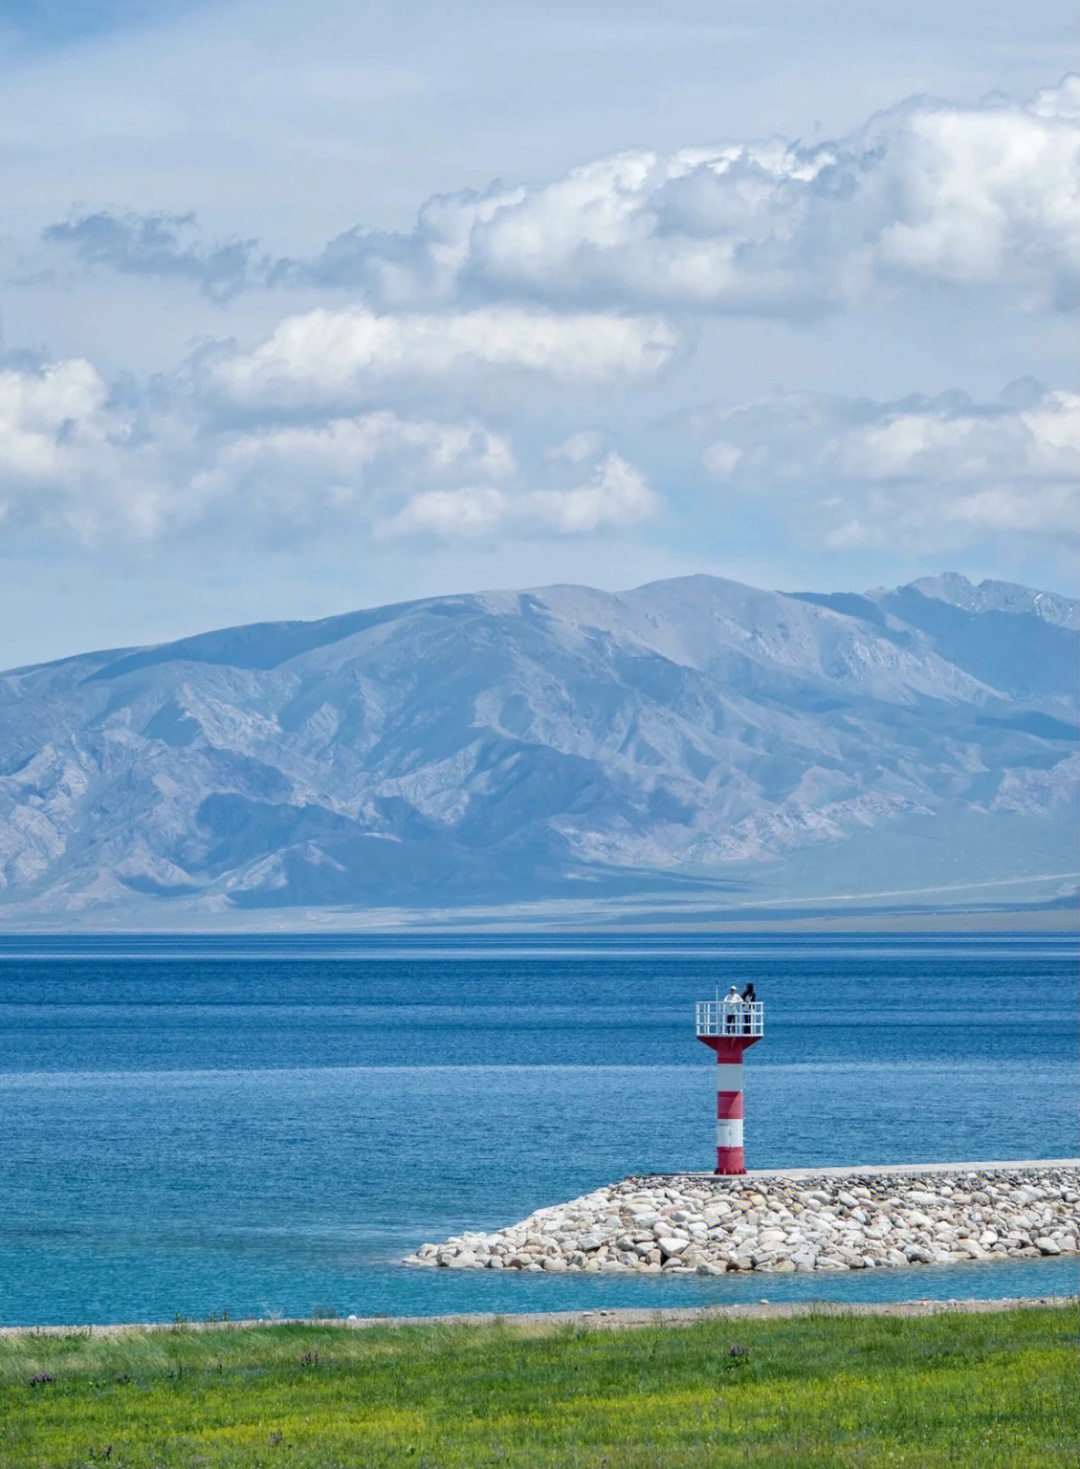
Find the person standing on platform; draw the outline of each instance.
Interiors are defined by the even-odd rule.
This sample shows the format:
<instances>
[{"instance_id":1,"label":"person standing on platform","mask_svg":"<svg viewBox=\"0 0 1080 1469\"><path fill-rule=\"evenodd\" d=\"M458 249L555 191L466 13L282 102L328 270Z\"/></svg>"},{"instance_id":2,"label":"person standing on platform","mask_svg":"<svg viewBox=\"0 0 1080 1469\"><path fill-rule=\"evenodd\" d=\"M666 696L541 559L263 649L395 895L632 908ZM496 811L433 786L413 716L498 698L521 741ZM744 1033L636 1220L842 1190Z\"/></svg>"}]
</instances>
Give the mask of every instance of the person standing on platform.
<instances>
[{"instance_id":1,"label":"person standing on platform","mask_svg":"<svg viewBox=\"0 0 1080 1469\"><path fill-rule=\"evenodd\" d=\"M755 985L751 982L745 986L741 996L744 1008L743 1013L743 1034L750 1034L752 1030L752 1007L756 1001Z\"/></svg>"},{"instance_id":2,"label":"person standing on platform","mask_svg":"<svg viewBox=\"0 0 1080 1469\"><path fill-rule=\"evenodd\" d=\"M723 1000L724 1031L728 1034L737 1034L740 1028L739 1022L743 1008L742 999L736 987L732 985Z\"/></svg>"}]
</instances>

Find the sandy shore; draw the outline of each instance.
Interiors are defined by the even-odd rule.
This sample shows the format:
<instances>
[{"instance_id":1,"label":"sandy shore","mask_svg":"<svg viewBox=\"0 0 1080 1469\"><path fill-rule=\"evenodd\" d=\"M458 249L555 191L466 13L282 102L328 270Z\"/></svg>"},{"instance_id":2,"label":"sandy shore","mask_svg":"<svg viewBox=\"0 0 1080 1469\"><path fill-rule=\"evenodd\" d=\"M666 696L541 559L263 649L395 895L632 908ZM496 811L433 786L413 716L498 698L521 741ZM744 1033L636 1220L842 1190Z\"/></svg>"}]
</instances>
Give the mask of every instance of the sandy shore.
<instances>
[{"instance_id":1,"label":"sandy shore","mask_svg":"<svg viewBox=\"0 0 1080 1469\"><path fill-rule=\"evenodd\" d=\"M66 1325L0 1328L0 1338L81 1336L104 1339L140 1334L231 1331L299 1326L344 1330L422 1326L479 1326L505 1325L521 1331L546 1330L567 1326L612 1330L649 1326L687 1327L708 1320L775 1320L811 1316L850 1317L921 1317L953 1312L968 1314L993 1314L1018 1309L1044 1308L1080 1309L1080 1295L1000 1299L913 1300L893 1302L769 1302L656 1309L608 1308L536 1313L470 1313L435 1316L352 1317L326 1320L305 1318L97 1325Z\"/></svg>"}]
</instances>

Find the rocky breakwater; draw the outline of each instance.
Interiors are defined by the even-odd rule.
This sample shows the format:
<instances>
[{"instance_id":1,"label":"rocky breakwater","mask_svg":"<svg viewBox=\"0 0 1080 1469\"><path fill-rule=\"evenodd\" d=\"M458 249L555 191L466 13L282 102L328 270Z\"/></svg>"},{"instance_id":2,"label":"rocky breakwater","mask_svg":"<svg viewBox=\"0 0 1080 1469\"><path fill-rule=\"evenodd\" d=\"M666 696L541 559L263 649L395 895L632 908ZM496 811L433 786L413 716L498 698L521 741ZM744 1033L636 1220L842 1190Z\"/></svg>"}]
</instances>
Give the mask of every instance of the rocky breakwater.
<instances>
[{"instance_id":1,"label":"rocky breakwater","mask_svg":"<svg viewBox=\"0 0 1080 1469\"><path fill-rule=\"evenodd\" d=\"M732 1270L785 1273L958 1263L1008 1258L1077 1254L1079 1237L1080 1167L1071 1163L994 1166L961 1165L949 1170L880 1170L774 1173L718 1178L705 1175L632 1176L561 1205L540 1209L522 1221L495 1232L469 1233L421 1246L406 1262L416 1266L551 1271L723 1274Z\"/></svg>"}]
</instances>

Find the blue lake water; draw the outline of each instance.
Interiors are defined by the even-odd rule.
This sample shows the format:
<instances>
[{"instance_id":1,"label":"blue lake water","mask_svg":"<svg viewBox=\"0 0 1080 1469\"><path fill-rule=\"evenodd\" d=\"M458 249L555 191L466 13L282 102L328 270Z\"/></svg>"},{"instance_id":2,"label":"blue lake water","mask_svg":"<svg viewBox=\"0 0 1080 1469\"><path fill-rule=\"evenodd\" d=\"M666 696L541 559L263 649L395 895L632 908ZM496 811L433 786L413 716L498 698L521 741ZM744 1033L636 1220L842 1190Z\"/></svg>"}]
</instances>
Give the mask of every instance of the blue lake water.
<instances>
[{"instance_id":1,"label":"blue lake water","mask_svg":"<svg viewBox=\"0 0 1080 1469\"><path fill-rule=\"evenodd\" d=\"M811 1276L644 1279L407 1270L396 1262L420 1242L475 1227L496 1227L630 1173L710 1168L714 1127L713 1057L693 1039L693 1002L752 979L765 1006L766 1035L746 1059L748 1167L1059 1157L1077 1153L1077 950L1068 937L940 937L308 938L0 939L0 1323L101 1322L229 1315L416 1314L785 1299L1005 1296L1075 1291L1073 1260Z\"/></svg>"}]
</instances>

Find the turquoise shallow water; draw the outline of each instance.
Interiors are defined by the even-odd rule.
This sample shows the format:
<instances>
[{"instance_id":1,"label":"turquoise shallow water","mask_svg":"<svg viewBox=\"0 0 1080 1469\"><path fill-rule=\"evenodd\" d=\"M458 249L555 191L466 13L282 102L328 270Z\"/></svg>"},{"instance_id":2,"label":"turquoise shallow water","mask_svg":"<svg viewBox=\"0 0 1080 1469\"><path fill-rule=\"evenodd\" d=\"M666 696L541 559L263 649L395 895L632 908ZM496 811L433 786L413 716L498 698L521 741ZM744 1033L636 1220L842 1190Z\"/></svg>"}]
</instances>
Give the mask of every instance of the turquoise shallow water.
<instances>
[{"instance_id":1,"label":"turquoise shallow water","mask_svg":"<svg viewBox=\"0 0 1080 1469\"><path fill-rule=\"evenodd\" d=\"M1075 949L1061 938L923 939L380 939L0 940L0 1320L3 1324L168 1319L176 1315L413 1314L772 1299L1003 1295L1075 1291L1075 1261L781 1278L538 1277L405 1270L395 1262L419 1243L470 1227L495 1227L628 1173L709 1168L713 1125L712 1058L693 1038L693 1001L752 978L766 1006L766 1037L747 1058L747 1156L756 1167L1070 1156L1076 1149L1077 1026Z\"/></svg>"}]
</instances>

